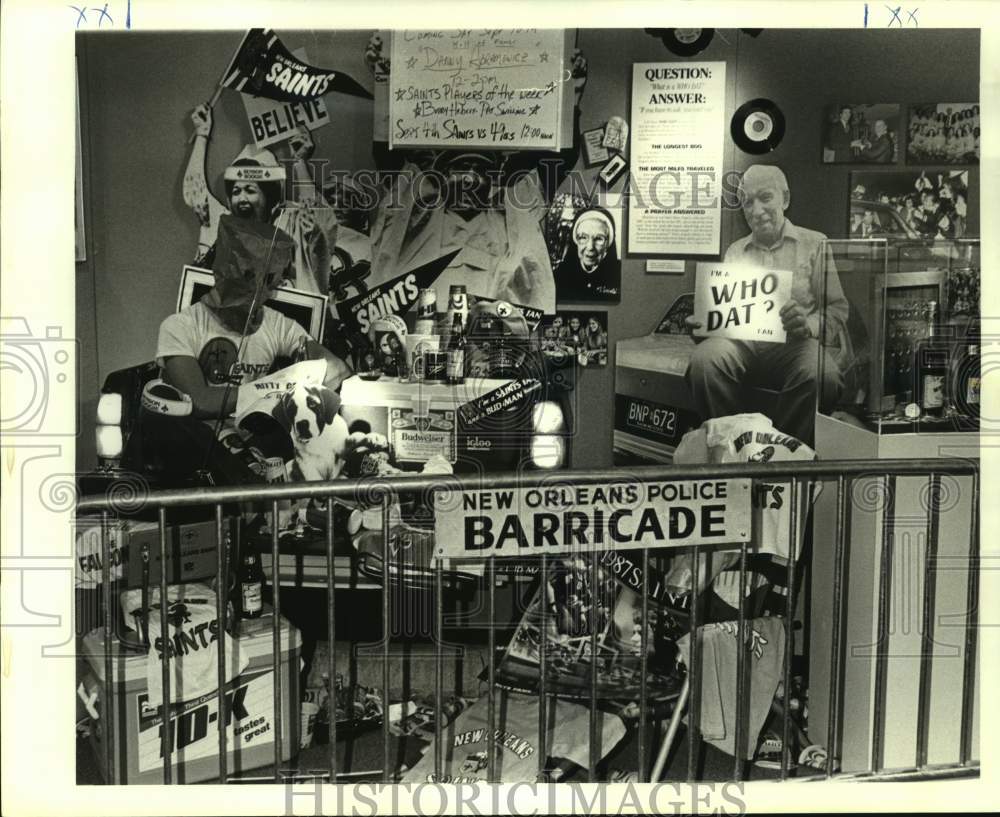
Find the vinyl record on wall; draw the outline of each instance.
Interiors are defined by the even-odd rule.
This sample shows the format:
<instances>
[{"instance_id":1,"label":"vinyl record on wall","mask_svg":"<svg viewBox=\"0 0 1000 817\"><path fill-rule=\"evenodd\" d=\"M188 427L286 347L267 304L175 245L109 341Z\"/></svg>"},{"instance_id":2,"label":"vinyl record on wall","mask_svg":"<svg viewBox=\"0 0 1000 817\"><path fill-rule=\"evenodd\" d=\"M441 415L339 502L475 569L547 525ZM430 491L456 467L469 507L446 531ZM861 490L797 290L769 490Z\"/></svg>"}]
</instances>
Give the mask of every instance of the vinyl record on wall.
<instances>
[{"instance_id":1,"label":"vinyl record on wall","mask_svg":"<svg viewBox=\"0 0 1000 817\"><path fill-rule=\"evenodd\" d=\"M664 45L674 54L686 57L693 56L703 51L713 39L715 29L707 28L676 28L662 30L660 38Z\"/></svg>"},{"instance_id":2,"label":"vinyl record on wall","mask_svg":"<svg viewBox=\"0 0 1000 817\"><path fill-rule=\"evenodd\" d=\"M785 118L776 104L767 99L759 98L747 102L736 111L731 121L731 135L738 147L745 152L752 154L762 154L774 150L782 140L785 132Z\"/></svg>"}]
</instances>

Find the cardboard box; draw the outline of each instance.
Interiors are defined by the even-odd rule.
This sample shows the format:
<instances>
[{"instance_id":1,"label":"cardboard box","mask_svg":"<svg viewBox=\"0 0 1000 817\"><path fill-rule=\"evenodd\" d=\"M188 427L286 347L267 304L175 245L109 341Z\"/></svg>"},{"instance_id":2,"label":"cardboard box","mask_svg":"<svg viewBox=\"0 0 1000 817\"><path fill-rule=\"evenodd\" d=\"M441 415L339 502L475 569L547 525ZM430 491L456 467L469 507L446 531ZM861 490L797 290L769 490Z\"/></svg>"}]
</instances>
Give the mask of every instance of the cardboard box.
<instances>
[{"instance_id":1,"label":"cardboard box","mask_svg":"<svg viewBox=\"0 0 1000 817\"><path fill-rule=\"evenodd\" d=\"M431 456L441 454L452 464L456 473L517 470L527 455L532 429L532 406L542 392L541 383L533 379L505 380L469 377L463 384L452 386L437 382L422 381L401 383L397 378L383 377L376 381L366 381L355 375L343 383L341 413L349 427L358 420L367 423L371 431L385 435L390 443L392 463L405 470L418 471Z\"/></svg>"},{"instance_id":2,"label":"cardboard box","mask_svg":"<svg viewBox=\"0 0 1000 817\"><path fill-rule=\"evenodd\" d=\"M112 563L112 579L125 579L126 587L139 587L142 581L142 546L148 545L150 557L150 584L159 584L161 560L158 523L116 519L109 524L108 534ZM217 571L215 521L178 525L168 525L166 529L169 555L168 584L185 583L215 576ZM77 589L95 589L103 580L101 556L101 524L99 518L78 518L75 531L76 573L75 581ZM224 520L224 533L229 534L233 520Z\"/></svg>"},{"instance_id":3,"label":"cardboard box","mask_svg":"<svg viewBox=\"0 0 1000 817\"><path fill-rule=\"evenodd\" d=\"M91 732L91 744L101 772L106 776L104 739L108 733L115 735L114 762L110 782L116 784L161 784L163 780L163 759L161 753L162 718L158 709L147 708L147 654L123 651L116 639L112 644L111 718L104 717L105 671L102 630L97 629L82 639L86 668L82 684L88 692L97 691L96 706L100 716ZM238 627L239 648L250 658L245 670L224 687L228 722L227 753L228 775L233 775L273 763L275 724L273 700L274 676L272 661L272 617L266 616L259 619L241 621ZM173 749L172 755L173 783L194 783L219 777L218 704L216 691L171 707ZM299 657L301 642L299 631L283 619L281 629L282 761L288 761L299 746Z\"/></svg>"}]
</instances>

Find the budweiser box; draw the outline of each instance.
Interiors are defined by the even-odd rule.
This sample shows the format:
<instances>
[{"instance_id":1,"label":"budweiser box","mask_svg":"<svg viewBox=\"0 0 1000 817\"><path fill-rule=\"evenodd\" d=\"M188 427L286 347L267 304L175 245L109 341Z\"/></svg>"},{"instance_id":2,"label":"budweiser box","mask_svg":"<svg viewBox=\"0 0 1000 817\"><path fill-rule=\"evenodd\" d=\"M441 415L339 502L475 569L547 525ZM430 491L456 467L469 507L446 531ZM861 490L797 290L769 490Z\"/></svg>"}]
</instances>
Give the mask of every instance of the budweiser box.
<instances>
[{"instance_id":1,"label":"budweiser box","mask_svg":"<svg viewBox=\"0 0 1000 817\"><path fill-rule=\"evenodd\" d=\"M99 717L91 730L90 742L99 768L108 782L116 784L159 784L163 783L162 718L160 708L147 706L147 654L123 650L117 640L112 640L111 718L104 713L105 673L102 630L98 628L83 638L83 652L86 666L82 683L87 696L97 693L95 704ZM239 623L239 650L250 659L244 671L224 686L227 733L227 772L231 776L273 763L276 725L274 715L274 679L271 616ZM173 745L171 756L174 783L194 783L217 779L219 772L218 698L215 691L169 707ZM286 762L299 747L299 658L301 639L298 630L283 619L280 638L282 760ZM109 733L115 735L113 768L107 780L105 739Z\"/></svg>"},{"instance_id":2,"label":"budweiser box","mask_svg":"<svg viewBox=\"0 0 1000 817\"><path fill-rule=\"evenodd\" d=\"M470 377L458 386L429 381L401 382L396 378L385 377L373 381L354 376L343 383L341 413L350 428L383 434L389 442L392 464L405 470L419 471L427 460L438 453L451 463L456 473L517 470L527 456L532 430L532 408L542 391L540 381L533 379L495 379Z\"/></svg>"}]
</instances>

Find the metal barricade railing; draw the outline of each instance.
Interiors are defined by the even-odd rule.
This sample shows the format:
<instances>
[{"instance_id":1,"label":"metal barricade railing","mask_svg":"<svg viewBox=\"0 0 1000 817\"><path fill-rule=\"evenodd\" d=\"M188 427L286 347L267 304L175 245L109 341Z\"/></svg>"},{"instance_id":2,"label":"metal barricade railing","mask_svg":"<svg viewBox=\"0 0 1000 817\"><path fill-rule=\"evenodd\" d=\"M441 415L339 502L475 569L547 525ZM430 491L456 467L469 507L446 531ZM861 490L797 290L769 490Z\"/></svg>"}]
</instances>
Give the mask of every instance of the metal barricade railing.
<instances>
[{"instance_id":1,"label":"metal barricade railing","mask_svg":"<svg viewBox=\"0 0 1000 817\"><path fill-rule=\"evenodd\" d=\"M790 487L789 544L782 681L786 699L781 724L783 747L789 746L791 725L789 705L794 641L791 628L796 608L796 537L803 480L836 482L836 528L834 539L826 770L808 779L842 777L891 779L976 774L979 764L972 759L972 719L976 680L980 484L978 460L952 459L857 460L786 463L662 466L557 472L560 484L589 485L616 482L624 475L633 482L739 479L788 481ZM222 512L226 503L266 502L270 505L273 629L274 782L282 782L283 728L279 505L284 500L351 498L361 489L367 497L380 497L382 510L382 584L383 782L394 780L389 723L390 659L390 504L394 495L403 493L540 487L553 479L553 471L463 476L405 476L382 479L159 491L146 497L147 508L158 509L161 568L159 582L161 623L167 620L167 511L190 506L214 506L217 562L219 781L229 782L225 688L227 555ZM927 509L916 755L911 769L884 769L885 708L896 479L902 477L927 477L930 502ZM860 478L881 479L885 498L878 589L873 718L869 769L846 775L837 771L838 728L844 713L844 692L840 680L846 657L843 629L848 588L845 567L851 545L851 486ZM928 765L928 741L935 616L936 560L940 530L940 477L970 477L972 482L960 740L955 763ZM699 639L703 601L698 578L702 565L712 558L707 545L688 546L692 567L686 683L675 707L688 707L687 781L697 780L700 724L701 661ZM650 558L650 547L641 548L643 576L639 706L637 740L640 780L658 782L677 727L676 717L648 774L647 741L649 729L647 680ZM434 767L440 781L443 764L443 629L444 569L438 559L434 567L435 719ZM107 781L114 780L115 757L112 649L116 601L114 592L105 592L104 599L105 741ZM540 603L538 769L542 774L548 757L549 723L556 693L551 692L546 660L548 603ZM484 556L488 611L488 736L496 735L496 557ZM747 649L737 649L736 737L732 780L744 780L747 733ZM337 622L333 502L327 501L325 548L328 595L329 679L337 678L334 642ZM85 497L78 502L77 514L100 514L103 588L112 588L109 533L113 501L106 497ZM596 781L598 764L597 627L590 630L589 780ZM161 732L164 783L173 783L171 719L165 715ZM336 717L330 700L329 769L321 778L344 779L338 771ZM739 600L747 597L748 552L753 543L739 543ZM169 649L161 650L163 713L170 703ZM540 588L546 589L552 558L544 553L538 557ZM738 605L737 644L745 646L747 622L744 603ZM497 783L495 743L487 754L489 780ZM782 751L780 781L789 777L788 752ZM591 580L597 588L598 553L592 549Z\"/></svg>"}]
</instances>

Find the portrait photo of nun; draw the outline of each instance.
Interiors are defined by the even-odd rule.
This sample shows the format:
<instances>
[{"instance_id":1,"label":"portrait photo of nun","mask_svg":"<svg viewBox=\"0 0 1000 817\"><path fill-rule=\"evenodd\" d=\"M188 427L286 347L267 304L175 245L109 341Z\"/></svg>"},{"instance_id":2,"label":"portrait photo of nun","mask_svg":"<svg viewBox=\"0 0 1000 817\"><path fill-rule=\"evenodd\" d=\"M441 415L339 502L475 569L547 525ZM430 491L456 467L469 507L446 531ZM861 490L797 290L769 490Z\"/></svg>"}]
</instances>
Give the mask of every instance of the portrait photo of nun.
<instances>
[{"instance_id":1,"label":"portrait photo of nun","mask_svg":"<svg viewBox=\"0 0 1000 817\"><path fill-rule=\"evenodd\" d=\"M579 211L572 222L569 246L555 272L557 301L562 302L586 302L619 303L621 294L621 260L617 244L618 230L615 219L607 208L591 205Z\"/></svg>"}]
</instances>

